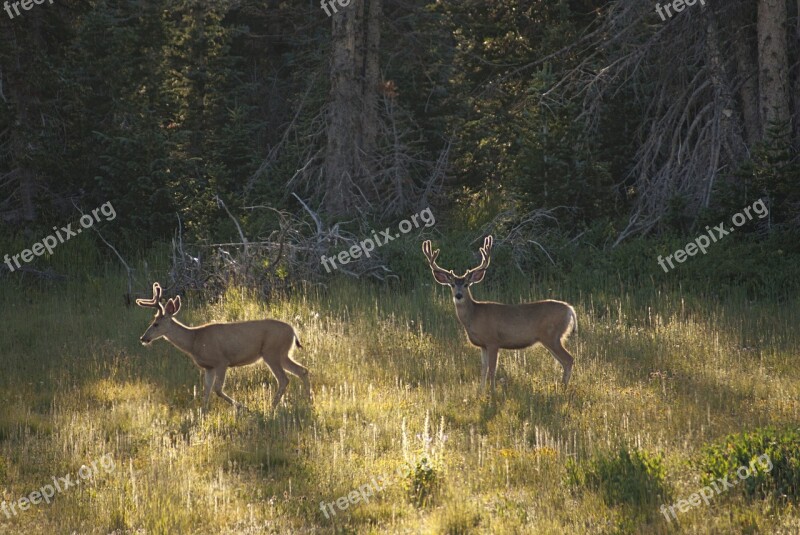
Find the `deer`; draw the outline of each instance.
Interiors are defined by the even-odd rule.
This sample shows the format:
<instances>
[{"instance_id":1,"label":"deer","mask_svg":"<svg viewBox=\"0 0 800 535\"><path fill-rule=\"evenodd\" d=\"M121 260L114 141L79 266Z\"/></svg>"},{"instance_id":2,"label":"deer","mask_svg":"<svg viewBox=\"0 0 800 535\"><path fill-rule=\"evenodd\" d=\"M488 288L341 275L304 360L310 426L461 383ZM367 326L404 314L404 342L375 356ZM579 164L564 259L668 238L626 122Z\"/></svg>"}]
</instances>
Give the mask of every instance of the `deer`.
<instances>
[{"instance_id":1,"label":"deer","mask_svg":"<svg viewBox=\"0 0 800 535\"><path fill-rule=\"evenodd\" d=\"M575 359L565 348L563 343L572 332L577 330L577 316L572 306L564 302L553 300L547 300L518 304L506 304L474 300L469 287L482 281L490 262L493 239L489 234L480 249L481 263L476 267L466 271L460 278L453 271L440 268L436 262L440 250L433 251L430 239L423 242L422 249L436 282L451 289L457 317L464 329L470 342L481 349L482 366L480 392L485 391L486 380L490 381L492 394L495 389L495 376L499 349L522 349L541 343L563 367L562 381L565 388L568 384Z\"/></svg>"},{"instance_id":2,"label":"deer","mask_svg":"<svg viewBox=\"0 0 800 535\"><path fill-rule=\"evenodd\" d=\"M291 359L292 347L303 348L293 327L287 323L271 319L225 323L210 323L194 327L185 326L175 318L181 307L181 300L179 295L166 301L166 305L161 303L162 291L161 285L157 282L153 284L153 297L149 299L137 299L136 304L141 307L156 309L155 318L139 340L146 346L162 337L188 356L204 373L204 397L203 412L208 413L210 395L212 388L216 395L237 409L248 410L245 406L235 401L223 391L228 368L250 365L262 358L278 382L278 387L272 400L271 413L275 411L289 383L288 372L302 379L306 395L311 398L311 390L308 369Z\"/></svg>"}]
</instances>

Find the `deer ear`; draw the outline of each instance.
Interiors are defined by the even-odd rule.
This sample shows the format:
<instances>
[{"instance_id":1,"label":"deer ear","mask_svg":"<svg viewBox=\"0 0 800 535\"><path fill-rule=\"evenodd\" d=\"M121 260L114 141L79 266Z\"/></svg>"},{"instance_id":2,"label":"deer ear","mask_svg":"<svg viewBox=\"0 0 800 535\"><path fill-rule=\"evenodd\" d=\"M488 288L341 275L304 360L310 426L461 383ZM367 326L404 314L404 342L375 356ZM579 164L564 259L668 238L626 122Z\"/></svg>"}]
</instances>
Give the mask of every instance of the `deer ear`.
<instances>
[{"instance_id":1,"label":"deer ear","mask_svg":"<svg viewBox=\"0 0 800 535\"><path fill-rule=\"evenodd\" d=\"M449 273L442 271L432 270L433 275L435 279L439 284L446 285L451 285L451 277Z\"/></svg>"},{"instance_id":2,"label":"deer ear","mask_svg":"<svg viewBox=\"0 0 800 535\"><path fill-rule=\"evenodd\" d=\"M165 309L165 315L175 315L180 308L180 298L176 297L168 300Z\"/></svg>"},{"instance_id":3,"label":"deer ear","mask_svg":"<svg viewBox=\"0 0 800 535\"><path fill-rule=\"evenodd\" d=\"M467 281L469 284L473 284L480 283L484 278L487 269L479 269L469 273Z\"/></svg>"}]
</instances>

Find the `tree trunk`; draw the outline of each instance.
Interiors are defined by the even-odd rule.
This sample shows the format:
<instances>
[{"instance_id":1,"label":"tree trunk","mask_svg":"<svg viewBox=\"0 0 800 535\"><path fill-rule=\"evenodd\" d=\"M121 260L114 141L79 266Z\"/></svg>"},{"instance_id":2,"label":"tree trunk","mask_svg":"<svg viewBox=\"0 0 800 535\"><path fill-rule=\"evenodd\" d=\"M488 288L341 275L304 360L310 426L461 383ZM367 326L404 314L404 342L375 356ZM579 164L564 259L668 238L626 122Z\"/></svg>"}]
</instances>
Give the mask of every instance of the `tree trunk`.
<instances>
[{"instance_id":1,"label":"tree trunk","mask_svg":"<svg viewBox=\"0 0 800 535\"><path fill-rule=\"evenodd\" d=\"M18 39L17 30L10 26L3 31L3 45L13 51L10 64L2 68L3 82L10 106L13 111L8 127L8 143L4 143L8 152L4 155L9 163L8 173L15 185L15 194L4 203L12 209L2 217L9 222L34 221L38 218L35 200L38 188L37 171L33 168L31 153L39 149L37 138L41 138L36 130L41 123L39 115L40 100L39 91L30 81L29 65L33 61L24 56L26 49L39 45L43 50L44 46L40 35L39 12L30 13L27 39L21 43Z\"/></svg>"},{"instance_id":2,"label":"tree trunk","mask_svg":"<svg viewBox=\"0 0 800 535\"><path fill-rule=\"evenodd\" d=\"M377 89L380 81L379 60L381 0L365 0L356 2L332 15L332 50L330 80L330 95L324 175L325 192L323 203L326 212L333 217L351 215L364 209L375 196L369 161L375 150L378 130Z\"/></svg>"},{"instance_id":3,"label":"tree trunk","mask_svg":"<svg viewBox=\"0 0 800 535\"><path fill-rule=\"evenodd\" d=\"M789 98L787 42L787 29L785 25L788 17L786 0L759 0L758 9L758 48L759 70L760 114L762 125L762 137L764 137L772 125L787 123L790 119Z\"/></svg>"},{"instance_id":4,"label":"tree trunk","mask_svg":"<svg viewBox=\"0 0 800 535\"><path fill-rule=\"evenodd\" d=\"M746 155L747 149L744 142L742 120L738 112L723 56L717 17L710 10L708 16L706 50L711 80L714 88L716 116L720 126L721 141L722 149L727 153L728 161L738 161ZM711 191L710 184L705 196L704 207L708 206Z\"/></svg>"},{"instance_id":5,"label":"tree trunk","mask_svg":"<svg viewBox=\"0 0 800 535\"><path fill-rule=\"evenodd\" d=\"M324 202L326 211L332 216L345 215L353 205L352 184L355 167L355 127L354 120L357 113L353 102L359 97L355 74L355 41L357 10L355 6L332 15L332 50L330 80L330 107L327 134L327 145L324 169L326 184Z\"/></svg>"},{"instance_id":6,"label":"tree trunk","mask_svg":"<svg viewBox=\"0 0 800 535\"><path fill-rule=\"evenodd\" d=\"M733 42L738 74L740 81L739 97L741 105L745 135L749 147L753 147L761 137L761 126L759 114L759 94L757 60L755 42L751 32L742 29Z\"/></svg>"},{"instance_id":7,"label":"tree trunk","mask_svg":"<svg viewBox=\"0 0 800 535\"><path fill-rule=\"evenodd\" d=\"M795 147L800 148L800 57L794 57L795 72L794 75L794 87L793 91L794 99L794 137ZM800 43L800 0L797 0L797 4L795 14L796 19L795 32L795 43Z\"/></svg>"},{"instance_id":8,"label":"tree trunk","mask_svg":"<svg viewBox=\"0 0 800 535\"><path fill-rule=\"evenodd\" d=\"M378 86L381 80L379 59L380 37L380 20L382 13L382 0L373 0L367 4L367 21L364 65L363 110L363 149L366 154L371 154L375 152L378 133L379 122L378 113Z\"/></svg>"}]
</instances>

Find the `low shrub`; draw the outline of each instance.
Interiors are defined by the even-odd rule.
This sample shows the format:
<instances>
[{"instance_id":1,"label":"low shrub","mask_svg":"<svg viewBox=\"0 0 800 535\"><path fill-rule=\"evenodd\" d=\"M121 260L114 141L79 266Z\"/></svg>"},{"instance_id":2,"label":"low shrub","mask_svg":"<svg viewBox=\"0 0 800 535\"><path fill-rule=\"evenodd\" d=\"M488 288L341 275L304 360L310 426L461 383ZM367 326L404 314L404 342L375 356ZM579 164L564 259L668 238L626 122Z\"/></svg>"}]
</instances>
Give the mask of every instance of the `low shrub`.
<instances>
[{"instance_id":1,"label":"low shrub","mask_svg":"<svg viewBox=\"0 0 800 535\"><path fill-rule=\"evenodd\" d=\"M610 505L627 504L641 507L666 501L665 472L661 456L638 449L631 451L624 447L613 453L602 453L582 462L570 461L567 466L568 473L567 480L573 488L587 488L601 493L606 503Z\"/></svg>"},{"instance_id":2,"label":"low shrub","mask_svg":"<svg viewBox=\"0 0 800 535\"><path fill-rule=\"evenodd\" d=\"M777 429L769 427L757 429L746 433L729 435L717 442L704 446L697 464L702 474L702 481L707 484L716 479L734 475L742 467L748 467L750 475L745 478L733 476L740 481L738 485L748 497L765 497L770 494L796 500L800 494L800 429Z\"/></svg>"},{"instance_id":3,"label":"low shrub","mask_svg":"<svg viewBox=\"0 0 800 535\"><path fill-rule=\"evenodd\" d=\"M410 466L406 474L406 488L409 498L414 505L418 507L424 507L430 502L439 488L440 484L440 477L439 470L431 464L430 460L426 457L422 457L415 465Z\"/></svg>"}]
</instances>

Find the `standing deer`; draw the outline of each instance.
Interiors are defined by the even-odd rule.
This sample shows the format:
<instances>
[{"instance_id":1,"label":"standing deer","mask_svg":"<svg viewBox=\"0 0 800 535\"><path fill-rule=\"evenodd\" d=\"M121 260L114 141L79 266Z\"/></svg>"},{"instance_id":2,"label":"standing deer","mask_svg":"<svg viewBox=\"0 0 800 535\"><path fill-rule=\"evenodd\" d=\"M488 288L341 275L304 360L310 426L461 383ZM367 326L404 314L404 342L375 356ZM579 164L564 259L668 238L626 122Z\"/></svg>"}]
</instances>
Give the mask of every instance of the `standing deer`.
<instances>
[{"instance_id":1,"label":"standing deer","mask_svg":"<svg viewBox=\"0 0 800 535\"><path fill-rule=\"evenodd\" d=\"M568 385L575 358L563 347L563 342L572 331L577 329L577 318L574 310L568 303L552 300L548 300L512 305L490 302L474 301L469 287L482 281L489 265L493 238L489 235L480 249L482 260L480 265L468 271L459 278L452 270L446 271L435 264L440 250L432 251L430 239L424 242L422 248L436 281L451 288L458 319L465 329L471 343L481 348L482 370L480 391L484 390L487 376L493 392L495 387L495 375L499 349L523 349L539 342L547 348L563 368L563 385Z\"/></svg>"},{"instance_id":2,"label":"standing deer","mask_svg":"<svg viewBox=\"0 0 800 535\"><path fill-rule=\"evenodd\" d=\"M271 410L275 410L288 385L287 371L301 378L307 395L311 397L311 392L307 369L293 360L290 356L293 344L300 348L302 347L293 327L285 322L270 319L227 323L212 323L194 327L185 326L174 318L181 308L180 296L168 300L165 306L161 304L162 289L158 283L154 283L152 300L137 299L136 304L142 307L157 309L155 318L140 339L145 346L162 337L189 356L197 366L204 370L204 411L207 412L212 388L218 396L237 408L246 408L223 392L227 368L252 364L263 358L278 382L278 388L274 395Z\"/></svg>"}]
</instances>

